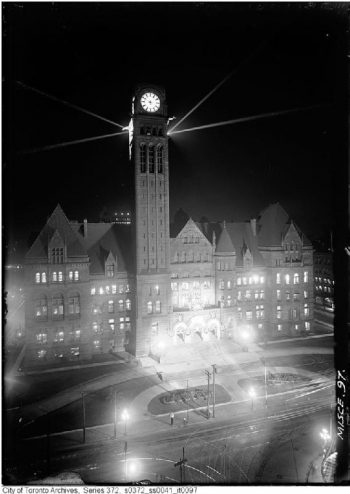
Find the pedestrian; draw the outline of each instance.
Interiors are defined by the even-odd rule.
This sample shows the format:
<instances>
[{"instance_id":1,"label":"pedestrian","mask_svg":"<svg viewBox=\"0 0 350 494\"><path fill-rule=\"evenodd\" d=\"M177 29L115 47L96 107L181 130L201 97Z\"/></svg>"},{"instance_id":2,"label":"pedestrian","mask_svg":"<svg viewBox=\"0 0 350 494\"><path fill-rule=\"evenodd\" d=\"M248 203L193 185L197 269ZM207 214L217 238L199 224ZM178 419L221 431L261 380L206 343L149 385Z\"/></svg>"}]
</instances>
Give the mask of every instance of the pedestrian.
<instances>
[{"instance_id":1,"label":"pedestrian","mask_svg":"<svg viewBox=\"0 0 350 494\"><path fill-rule=\"evenodd\" d=\"M174 414L175 413L171 412L170 417L170 422L172 426L174 422Z\"/></svg>"},{"instance_id":2,"label":"pedestrian","mask_svg":"<svg viewBox=\"0 0 350 494\"><path fill-rule=\"evenodd\" d=\"M187 422L186 416L185 418L184 416L183 421L184 426L186 426Z\"/></svg>"}]
</instances>

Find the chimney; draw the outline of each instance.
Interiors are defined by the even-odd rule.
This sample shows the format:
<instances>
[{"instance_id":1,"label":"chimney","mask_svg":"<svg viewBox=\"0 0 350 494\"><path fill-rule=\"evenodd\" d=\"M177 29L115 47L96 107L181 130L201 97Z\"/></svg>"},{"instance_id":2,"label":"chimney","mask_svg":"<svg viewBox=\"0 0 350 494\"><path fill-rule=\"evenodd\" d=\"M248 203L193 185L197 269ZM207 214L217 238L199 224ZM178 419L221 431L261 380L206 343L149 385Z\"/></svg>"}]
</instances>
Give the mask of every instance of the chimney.
<instances>
[{"instance_id":1,"label":"chimney","mask_svg":"<svg viewBox=\"0 0 350 494\"><path fill-rule=\"evenodd\" d=\"M88 227L87 219L84 219L84 228L83 230L84 234L84 238L88 237L87 236L87 225Z\"/></svg>"},{"instance_id":2,"label":"chimney","mask_svg":"<svg viewBox=\"0 0 350 494\"><path fill-rule=\"evenodd\" d=\"M250 222L252 231L254 238L256 235L256 219L254 218L255 219L251 219Z\"/></svg>"}]
</instances>

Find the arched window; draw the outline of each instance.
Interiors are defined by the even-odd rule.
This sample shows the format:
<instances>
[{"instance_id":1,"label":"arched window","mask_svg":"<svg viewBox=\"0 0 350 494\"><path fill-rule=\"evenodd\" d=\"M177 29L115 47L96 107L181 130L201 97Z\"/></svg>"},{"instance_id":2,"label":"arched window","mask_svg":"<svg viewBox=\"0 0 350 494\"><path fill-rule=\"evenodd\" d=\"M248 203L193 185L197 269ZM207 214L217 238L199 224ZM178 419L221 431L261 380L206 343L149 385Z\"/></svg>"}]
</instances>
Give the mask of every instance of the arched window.
<instances>
[{"instance_id":1,"label":"arched window","mask_svg":"<svg viewBox=\"0 0 350 494\"><path fill-rule=\"evenodd\" d=\"M52 302L52 312L53 318L63 318L64 314L64 300L62 295L57 295L53 297Z\"/></svg>"},{"instance_id":2,"label":"arched window","mask_svg":"<svg viewBox=\"0 0 350 494\"><path fill-rule=\"evenodd\" d=\"M109 300L108 303L108 313L114 313L114 302L113 300Z\"/></svg>"},{"instance_id":3,"label":"arched window","mask_svg":"<svg viewBox=\"0 0 350 494\"><path fill-rule=\"evenodd\" d=\"M124 309L124 302L121 298L118 303L119 305L119 311L123 311Z\"/></svg>"},{"instance_id":4,"label":"arched window","mask_svg":"<svg viewBox=\"0 0 350 494\"><path fill-rule=\"evenodd\" d=\"M61 248L52 248L51 252L52 256L52 262L56 264L63 263L64 259L64 251L63 247L59 247Z\"/></svg>"},{"instance_id":5,"label":"arched window","mask_svg":"<svg viewBox=\"0 0 350 494\"><path fill-rule=\"evenodd\" d=\"M47 281L46 272L42 272L41 277L41 279L42 283L46 283Z\"/></svg>"},{"instance_id":6,"label":"arched window","mask_svg":"<svg viewBox=\"0 0 350 494\"><path fill-rule=\"evenodd\" d=\"M156 313L160 313L161 311L161 302L157 300L155 306L155 311Z\"/></svg>"},{"instance_id":7,"label":"arched window","mask_svg":"<svg viewBox=\"0 0 350 494\"><path fill-rule=\"evenodd\" d=\"M150 143L149 150L149 173L154 173L154 169L155 155L155 150L153 145L151 144Z\"/></svg>"},{"instance_id":8,"label":"arched window","mask_svg":"<svg viewBox=\"0 0 350 494\"><path fill-rule=\"evenodd\" d=\"M38 271L35 275L35 281L36 283L40 283L40 278L41 280L40 275L40 274Z\"/></svg>"},{"instance_id":9,"label":"arched window","mask_svg":"<svg viewBox=\"0 0 350 494\"><path fill-rule=\"evenodd\" d=\"M131 310L131 303L130 299L127 299L125 303L126 303L126 310Z\"/></svg>"},{"instance_id":10,"label":"arched window","mask_svg":"<svg viewBox=\"0 0 350 494\"><path fill-rule=\"evenodd\" d=\"M80 271L76 270L74 272L74 281L78 281L79 279L79 272Z\"/></svg>"},{"instance_id":11,"label":"arched window","mask_svg":"<svg viewBox=\"0 0 350 494\"><path fill-rule=\"evenodd\" d=\"M163 148L162 146L158 146L157 149L157 169L158 173L163 173Z\"/></svg>"},{"instance_id":12,"label":"arched window","mask_svg":"<svg viewBox=\"0 0 350 494\"><path fill-rule=\"evenodd\" d=\"M52 273L52 282L57 282L57 273L56 271Z\"/></svg>"},{"instance_id":13,"label":"arched window","mask_svg":"<svg viewBox=\"0 0 350 494\"><path fill-rule=\"evenodd\" d=\"M76 316L80 314L80 297L78 293L71 295L68 299L68 311L69 315L74 316L72 315Z\"/></svg>"},{"instance_id":14,"label":"arched window","mask_svg":"<svg viewBox=\"0 0 350 494\"><path fill-rule=\"evenodd\" d=\"M142 173L146 173L146 148L145 144L141 144L140 147L140 172Z\"/></svg>"},{"instance_id":15,"label":"arched window","mask_svg":"<svg viewBox=\"0 0 350 494\"><path fill-rule=\"evenodd\" d=\"M153 306L152 301L149 301L147 304L147 313L150 314L153 312Z\"/></svg>"}]
</instances>

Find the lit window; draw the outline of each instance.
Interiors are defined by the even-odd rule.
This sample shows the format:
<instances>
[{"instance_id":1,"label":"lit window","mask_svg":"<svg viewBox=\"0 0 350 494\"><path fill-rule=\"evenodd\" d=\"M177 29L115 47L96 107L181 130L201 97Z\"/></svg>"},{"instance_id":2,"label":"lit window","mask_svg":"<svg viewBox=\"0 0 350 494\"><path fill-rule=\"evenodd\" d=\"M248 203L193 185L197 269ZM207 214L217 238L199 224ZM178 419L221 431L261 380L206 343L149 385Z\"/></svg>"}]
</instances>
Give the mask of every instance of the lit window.
<instances>
[{"instance_id":1,"label":"lit window","mask_svg":"<svg viewBox=\"0 0 350 494\"><path fill-rule=\"evenodd\" d=\"M299 297L299 293L294 293L293 296L293 300L295 301L299 301L300 295Z\"/></svg>"},{"instance_id":2,"label":"lit window","mask_svg":"<svg viewBox=\"0 0 350 494\"><path fill-rule=\"evenodd\" d=\"M68 299L68 311L70 315L76 314L74 315L80 314L80 300L79 296L73 296Z\"/></svg>"},{"instance_id":3,"label":"lit window","mask_svg":"<svg viewBox=\"0 0 350 494\"><path fill-rule=\"evenodd\" d=\"M253 282L253 277L249 277L248 282L250 284L254 283Z\"/></svg>"},{"instance_id":4,"label":"lit window","mask_svg":"<svg viewBox=\"0 0 350 494\"><path fill-rule=\"evenodd\" d=\"M252 311L246 311L246 320L252 320Z\"/></svg>"},{"instance_id":5,"label":"lit window","mask_svg":"<svg viewBox=\"0 0 350 494\"><path fill-rule=\"evenodd\" d=\"M78 281L79 279L79 272L80 271L76 270L74 272L74 281Z\"/></svg>"},{"instance_id":6,"label":"lit window","mask_svg":"<svg viewBox=\"0 0 350 494\"><path fill-rule=\"evenodd\" d=\"M231 280L227 281L227 289L231 289L231 281L229 281Z\"/></svg>"},{"instance_id":7,"label":"lit window","mask_svg":"<svg viewBox=\"0 0 350 494\"><path fill-rule=\"evenodd\" d=\"M286 291L285 293L286 301L290 301L291 299L291 295L289 291Z\"/></svg>"},{"instance_id":8,"label":"lit window","mask_svg":"<svg viewBox=\"0 0 350 494\"><path fill-rule=\"evenodd\" d=\"M64 301L62 296L56 296L58 297L54 297L52 303L52 313L54 317L63 317L64 311Z\"/></svg>"},{"instance_id":9,"label":"lit window","mask_svg":"<svg viewBox=\"0 0 350 494\"><path fill-rule=\"evenodd\" d=\"M99 349L101 348L101 344L100 340L94 340L93 342L95 349Z\"/></svg>"},{"instance_id":10,"label":"lit window","mask_svg":"<svg viewBox=\"0 0 350 494\"><path fill-rule=\"evenodd\" d=\"M63 272L61 271L59 272L58 273L58 282L63 282Z\"/></svg>"},{"instance_id":11,"label":"lit window","mask_svg":"<svg viewBox=\"0 0 350 494\"><path fill-rule=\"evenodd\" d=\"M108 313L113 313L114 311L114 302L113 300L109 300L108 303Z\"/></svg>"},{"instance_id":12,"label":"lit window","mask_svg":"<svg viewBox=\"0 0 350 494\"><path fill-rule=\"evenodd\" d=\"M280 324L277 325L277 330L280 331L282 331L282 325Z\"/></svg>"},{"instance_id":13,"label":"lit window","mask_svg":"<svg viewBox=\"0 0 350 494\"><path fill-rule=\"evenodd\" d=\"M105 288L101 287L99 289L99 294L102 295L104 294L104 289Z\"/></svg>"},{"instance_id":14,"label":"lit window","mask_svg":"<svg viewBox=\"0 0 350 494\"><path fill-rule=\"evenodd\" d=\"M219 280L219 289L224 289L224 280Z\"/></svg>"},{"instance_id":15,"label":"lit window","mask_svg":"<svg viewBox=\"0 0 350 494\"><path fill-rule=\"evenodd\" d=\"M248 300L252 299L251 298L251 290L246 290L245 294L245 298Z\"/></svg>"},{"instance_id":16,"label":"lit window","mask_svg":"<svg viewBox=\"0 0 350 494\"><path fill-rule=\"evenodd\" d=\"M53 248L51 252L52 256L52 262L56 264L63 263L63 257L64 249L62 248Z\"/></svg>"},{"instance_id":17,"label":"lit window","mask_svg":"<svg viewBox=\"0 0 350 494\"><path fill-rule=\"evenodd\" d=\"M299 324L295 324L295 330L299 330Z\"/></svg>"},{"instance_id":18,"label":"lit window","mask_svg":"<svg viewBox=\"0 0 350 494\"><path fill-rule=\"evenodd\" d=\"M46 344L47 342L47 333L37 333L36 336L36 340L38 344Z\"/></svg>"},{"instance_id":19,"label":"lit window","mask_svg":"<svg viewBox=\"0 0 350 494\"><path fill-rule=\"evenodd\" d=\"M263 284L264 284L265 280L265 279L262 275L260 278L260 283Z\"/></svg>"},{"instance_id":20,"label":"lit window","mask_svg":"<svg viewBox=\"0 0 350 494\"><path fill-rule=\"evenodd\" d=\"M119 292L120 294L124 293L124 285L119 285Z\"/></svg>"},{"instance_id":21,"label":"lit window","mask_svg":"<svg viewBox=\"0 0 350 494\"><path fill-rule=\"evenodd\" d=\"M130 292L130 288L129 284L126 284L125 288L125 292L128 293Z\"/></svg>"},{"instance_id":22,"label":"lit window","mask_svg":"<svg viewBox=\"0 0 350 494\"><path fill-rule=\"evenodd\" d=\"M42 349L38 351L37 354L38 358L41 359L45 358L47 351L43 349Z\"/></svg>"},{"instance_id":23,"label":"lit window","mask_svg":"<svg viewBox=\"0 0 350 494\"><path fill-rule=\"evenodd\" d=\"M70 351L71 356L78 357L79 357L80 352L79 347L72 347L71 346Z\"/></svg>"},{"instance_id":24,"label":"lit window","mask_svg":"<svg viewBox=\"0 0 350 494\"><path fill-rule=\"evenodd\" d=\"M299 284L299 275L298 273L294 273L293 282L295 284Z\"/></svg>"},{"instance_id":25,"label":"lit window","mask_svg":"<svg viewBox=\"0 0 350 494\"><path fill-rule=\"evenodd\" d=\"M276 292L277 300L281 300L281 290L277 290Z\"/></svg>"},{"instance_id":26,"label":"lit window","mask_svg":"<svg viewBox=\"0 0 350 494\"><path fill-rule=\"evenodd\" d=\"M247 283L247 278L245 277L244 276L242 280L244 285L248 284Z\"/></svg>"},{"instance_id":27,"label":"lit window","mask_svg":"<svg viewBox=\"0 0 350 494\"><path fill-rule=\"evenodd\" d=\"M187 282L183 282L181 288L184 290L188 290L189 288L189 283Z\"/></svg>"},{"instance_id":28,"label":"lit window","mask_svg":"<svg viewBox=\"0 0 350 494\"><path fill-rule=\"evenodd\" d=\"M304 290L304 298L307 299L308 297L308 291L306 290Z\"/></svg>"},{"instance_id":29,"label":"lit window","mask_svg":"<svg viewBox=\"0 0 350 494\"><path fill-rule=\"evenodd\" d=\"M258 328L259 330L263 329L263 324L261 323L258 324Z\"/></svg>"},{"instance_id":30,"label":"lit window","mask_svg":"<svg viewBox=\"0 0 350 494\"><path fill-rule=\"evenodd\" d=\"M69 281L73 281L73 271L69 271L68 276Z\"/></svg>"},{"instance_id":31,"label":"lit window","mask_svg":"<svg viewBox=\"0 0 350 494\"><path fill-rule=\"evenodd\" d=\"M53 282L57 282L57 278L58 280L57 276L57 272L53 272L52 275L52 280Z\"/></svg>"},{"instance_id":32,"label":"lit window","mask_svg":"<svg viewBox=\"0 0 350 494\"><path fill-rule=\"evenodd\" d=\"M114 277L114 265L112 264L108 265L107 264L106 269L107 277L109 278Z\"/></svg>"},{"instance_id":33,"label":"lit window","mask_svg":"<svg viewBox=\"0 0 350 494\"><path fill-rule=\"evenodd\" d=\"M46 277L46 273L44 271L41 276L41 279L42 283L46 283L47 279Z\"/></svg>"},{"instance_id":34,"label":"lit window","mask_svg":"<svg viewBox=\"0 0 350 494\"><path fill-rule=\"evenodd\" d=\"M36 309L35 311L36 317L41 318L46 318L47 316L48 307L47 305L47 301L46 297L44 297L36 302Z\"/></svg>"},{"instance_id":35,"label":"lit window","mask_svg":"<svg viewBox=\"0 0 350 494\"><path fill-rule=\"evenodd\" d=\"M116 285L112 285L111 289L112 287L112 294L116 294L117 293L117 289Z\"/></svg>"},{"instance_id":36,"label":"lit window","mask_svg":"<svg viewBox=\"0 0 350 494\"><path fill-rule=\"evenodd\" d=\"M310 315L310 311L309 307L307 303L305 303L304 306L304 314L305 316L309 316Z\"/></svg>"},{"instance_id":37,"label":"lit window","mask_svg":"<svg viewBox=\"0 0 350 494\"><path fill-rule=\"evenodd\" d=\"M155 294L158 295L160 294L160 290L158 285L156 285L155 288Z\"/></svg>"},{"instance_id":38,"label":"lit window","mask_svg":"<svg viewBox=\"0 0 350 494\"><path fill-rule=\"evenodd\" d=\"M231 295L228 295L227 298L227 306L230 307L231 307L232 303L232 300Z\"/></svg>"},{"instance_id":39,"label":"lit window","mask_svg":"<svg viewBox=\"0 0 350 494\"><path fill-rule=\"evenodd\" d=\"M256 318L259 319L263 319L264 317L264 305L257 305L256 308Z\"/></svg>"},{"instance_id":40,"label":"lit window","mask_svg":"<svg viewBox=\"0 0 350 494\"><path fill-rule=\"evenodd\" d=\"M79 340L81 336L81 330L75 330L74 333L74 338L75 340Z\"/></svg>"},{"instance_id":41,"label":"lit window","mask_svg":"<svg viewBox=\"0 0 350 494\"><path fill-rule=\"evenodd\" d=\"M110 287L107 285L105 288L105 292L106 294L110 294Z\"/></svg>"},{"instance_id":42,"label":"lit window","mask_svg":"<svg viewBox=\"0 0 350 494\"><path fill-rule=\"evenodd\" d=\"M285 276L285 282L286 284L290 284L290 276L291 275L287 274Z\"/></svg>"},{"instance_id":43,"label":"lit window","mask_svg":"<svg viewBox=\"0 0 350 494\"><path fill-rule=\"evenodd\" d=\"M64 331L62 330L57 330L54 337L54 342L56 343L60 343L64 342Z\"/></svg>"},{"instance_id":44,"label":"lit window","mask_svg":"<svg viewBox=\"0 0 350 494\"><path fill-rule=\"evenodd\" d=\"M40 274L38 271L35 276L35 281L36 283L40 283Z\"/></svg>"},{"instance_id":45,"label":"lit window","mask_svg":"<svg viewBox=\"0 0 350 494\"><path fill-rule=\"evenodd\" d=\"M237 299L240 300L242 299L242 292L240 291L238 291L237 295Z\"/></svg>"},{"instance_id":46,"label":"lit window","mask_svg":"<svg viewBox=\"0 0 350 494\"><path fill-rule=\"evenodd\" d=\"M304 283L307 283L309 279L309 275L308 271L304 271L303 279Z\"/></svg>"},{"instance_id":47,"label":"lit window","mask_svg":"<svg viewBox=\"0 0 350 494\"><path fill-rule=\"evenodd\" d=\"M292 312L292 317L293 319L297 319L297 311L296 309L292 309L291 314Z\"/></svg>"},{"instance_id":48,"label":"lit window","mask_svg":"<svg viewBox=\"0 0 350 494\"><path fill-rule=\"evenodd\" d=\"M130 323L130 317L126 317L125 319L126 325L126 329L129 330L131 326Z\"/></svg>"},{"instance_id":49,"label":"lit window","mask_svg":"<svg viewBox=\"0 0 350 494\"><path fill-rule=\"evenodd\" d=\"M305 330L308 331L310 330L310 322L306 321L305 324Z\"/></svg>"},{"instance_id":50,"label":"lit window","mask_svg":"<svg viewBox=\"0 0 350 494\"><path fill-rule=\"evenodd\" d=\"M259 291L255 291L254 294L254 299L258 299L259 297Z\"/></svg>"},{"instance_id":51,"label":"lit window","mask_svg":"<svg viewBox=\"0 0 350 494\"><path fill-rule=\"evenodd\" d=\"M172 291L177 291L178 289L178 283L174 282L173 283L172 281L171 286Z\"/></svg>"},{"instance_id":52,"label":"lit window","mask_svg":"<svg viewBox=\"0 0 350 494\"><path fill-rule=\"evenodd\" d=\"M276 275L276 282L277 284L281 284L281 275L282 274L278 273Z\"/></svg>"},{"instance_id":53,"label":"lit window","mask_svg":"<svg viewBox=\"0 0 350 494\"><path fill-rule=\"evenodd\" d=\"M281 306L277 306L277 319L281 319L282 317L282 308Z\"/></svg>"},{"instance_id":54,"label":"lit window","mask_svg":"<svg viewBox=\"0 0 350 494\"><path fill-rule=\"evenodd\" d=\"M119 307L119 311L123 311L124 309L124 302L121 298L118 303Z\"/></svg>"},{"instance_id":55,"label":"lit window","mask_svg":"<svg viewBox=\"0 0 350 494\"><path fill-rule=\"evenodd\" d=\"M96 293L96 289L97 288L93 287L91 289L91 295L95 295Z\"/></svg>"},{"instance_id":56,"label":"lit window","mask_svg":"<svg viewBox=\"0 0 350 494\"><path fill-rule=\"evenodd\" d=\"M264 299L264 290L260 290L260 299Z\"/></svg>"},{"instance_id":57,"label":"lit window","mask_svg":"<svg viewBox=\"0 0 350 494\"><path fill-rule=\"evenodd\" d=\"M125 301L126 306L126 310L131 310L131 303L130 299L126 299L126 303Z\"/></svg>"},{"instance_id":58,"label":"lit window","mask_svg":"<svg viewBox=\"0 0 350 494\"><path fill-rule=\"evenodd\" d=\"M151 301L150 300L147 304L147 313L150 314L153 312L153 305Z\"/></svg>"},{"instance_id":59,"label":"lit window","mask_svg":"<svg viewBox=\"0 0 350 494\"><path fill-rule=\"evenodd\" d=\"M161 311L161 302L157 300L155 304L155 311L156 313L160 313Z\"/></svg>"},{"instance_id":60,"label":"lit window","mask_svg":"<svg viewBox=\"0 0 350 494\"><path fill-rule=\"evenodd\" d=\"M99 333L101 332L101 328L99 324L97 322L93 322L92 324L92 328L95 333Z\"/></svg>"},{"instance_id":61,"label":"lit window","mask_svg":"<svg viewBox=\"0 0 350 494\"><path fill-rule=\"evenodd\" d=\"M238 277L237 280L237 285L241 285L242 284L242 280L241 277Z\"/></svg>"}]
</instances>

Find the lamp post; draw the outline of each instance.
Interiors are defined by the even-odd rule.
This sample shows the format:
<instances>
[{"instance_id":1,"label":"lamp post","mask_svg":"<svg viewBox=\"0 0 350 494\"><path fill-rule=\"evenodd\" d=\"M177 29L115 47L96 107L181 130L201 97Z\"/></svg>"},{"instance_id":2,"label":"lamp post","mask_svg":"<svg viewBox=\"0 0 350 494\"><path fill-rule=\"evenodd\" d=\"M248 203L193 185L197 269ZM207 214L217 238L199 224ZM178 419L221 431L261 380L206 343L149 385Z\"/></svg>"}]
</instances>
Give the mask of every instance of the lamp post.
<instances>
[{"instance_id":1,"label":"lamp post","mask_svg":"<svg viewBox=\"0 0 350 494\"><path fill-rule=\"evenodd\" d=\"M124 435L127 435L127 422L129 418L129 414L127 410L125 409L122 414L122 417L121 417L124 422L125 426L124 431Z\"/></svg>"},{"instance_id":2,"label":"lamp post","mask_svg":"<svg viewBox=\"0 0 350 494\"><path fill-rule=\"evenodd\" d=\"M205 372L207 376L207 412L207 417L209 420L210 416L210 375L211 375L209 371L207 370L205 370Z\"/></svg>"},{"instance_id":3,"label":"lamp post","mask_svg":"<svg viewBox=\"0 0 350 494\"><path fill-rule=\"evenodd\" d=\"M251 408L253 411L254 405L254 399L256 395L256 393L254 389L254 388L251 387L248 392L248 393L252 400L251 403Z\"/></svg>"}]
</instances>

